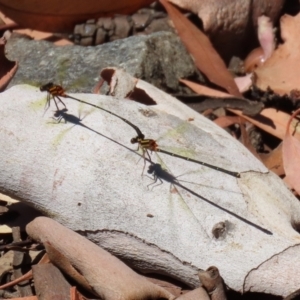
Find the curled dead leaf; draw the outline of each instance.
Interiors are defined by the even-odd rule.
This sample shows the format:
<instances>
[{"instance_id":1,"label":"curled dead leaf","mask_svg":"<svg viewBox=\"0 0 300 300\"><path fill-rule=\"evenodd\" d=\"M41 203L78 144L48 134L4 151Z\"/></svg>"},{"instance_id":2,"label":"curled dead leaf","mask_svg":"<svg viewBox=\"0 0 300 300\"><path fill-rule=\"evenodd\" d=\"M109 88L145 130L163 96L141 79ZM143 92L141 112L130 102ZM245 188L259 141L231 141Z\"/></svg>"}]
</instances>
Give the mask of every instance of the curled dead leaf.
<instances>
[{"instance_id":1,"label":"curled dead leaf","mask_svg":"<svg viewBox=\"0 0 300 300\"><path fill-rule=\"evenodd\" d=\"M1 65L0 72L0 91L3 91L10 81L13 76L17 70L18 66L17 62L14 62L7 59L5 55L5 41L6 40L2 39L0 41L0 67Z\"/></svg>"},{"instance_id":2,"label":"curled dead leaf","mask_svg":"<svg viewBox=\"0 0 300 300\"><path fill-rule=\"evenodd\" d=\"M224 285L222 277L220 275L218 268L214 266L210 266L206 271L200 271L198 274L200 280L203 286L210 296L212 300L224 300L228 299L226 297Z\"/></svg>"},{"instance_id":3,"label":"curled dead leaf","mask_svg":"<svg viewBox=\"0 0 300 300\"><path fill-rule=\"evenodd\" d=\"M94 294L99 295L104 299L162 299L174 299L175 297L164 289L152 283L142 276L135 272L117 258L83 237L53 220L45 217L38 217L28 224L26 228L27 233L34 239L43 243L46 249L52 263L63 270L76 281L87 288L91 288Z\"/></svg>"},{"instance_id":4,"label":"curled dead leaf","mask_svg":"<svg viewBox=\"0 0 300 300\"><path fill-rule=\"evenodd\" d=\"M300 73L298 63L300 59L300 55L298 50L300 47L299 33L300 27L300 13L294 17L285 14L281 19L280 23L281 25L281 36L284 42L276 49L271 57L260 67L256 69L255 73L256 75L255 82L258 87L263 90L270 88L280 95L289 94L291 90L299 88L300 82Z\"/></svg>"},{"instance_id":5,"label":"curled dead leaf","mask_svg":"<svg viewBox=\"0 0 300 300\"><path fill-rule=\"evenodd\" d=\"M251 72L264 63L264 53L262 48L260 47L253 49L246 58L244 62L245 73L246 72Z\"/></svg>"}]
</instances>

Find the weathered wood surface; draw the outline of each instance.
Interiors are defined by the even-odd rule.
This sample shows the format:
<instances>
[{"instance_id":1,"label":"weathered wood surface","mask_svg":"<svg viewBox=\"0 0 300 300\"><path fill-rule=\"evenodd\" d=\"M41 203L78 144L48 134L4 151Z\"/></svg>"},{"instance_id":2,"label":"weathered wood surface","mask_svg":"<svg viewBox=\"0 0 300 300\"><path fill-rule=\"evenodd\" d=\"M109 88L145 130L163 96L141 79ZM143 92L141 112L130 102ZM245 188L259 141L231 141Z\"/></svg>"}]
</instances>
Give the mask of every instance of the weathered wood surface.
<instances>
[{"instance_id":1,"label":"weathered wood surface","mask_svg":"<svg viewBox=\"0 0 300 300\"><path fill-rule=\"evenodd\" d=\"M84 118L81 123L88 127L62 122L58 124L53 120L54 103L44 115L45 95L36 88L28 86L15 87L0 95L1 124L0 137L0 191L27 202L64 225L79 232L143 271L159 272L183 281L193 287L198 285L197 270L213 265L217 267L228 286L239 291L261 291L285 296L300 286L298 271L300 262L295 254L299 251L300 236L293 228L292 224L298 224L300 217L300 206L297 199L291 194L278 177L268 171L238 142L232 139L227 133L174 99L144 83L140 82L150 95L159 102L158 108L165 109L168 113L127 100L117 100L110 97L83 94L73 96L102 106L124 117L140 127L147 138L157 139L161 148L182 154L242 173L240 180L187 161L161 154L164 165L175 175L183 175L177 179L194 182L181 184L212 202L206 201L178 186L179 194L170 188L170 183L166 182L152 189L147 187L153 180L141 175L143 164L129 140L137 134L126 123L102 111L79 104L70 99L64 99L70 114ZM214 236L216 228L221 228L219 239ZM162 162L152 153L153 162ZM271 231L272 235L266 233L261 228ZM188 122L187 118L195 118Z\"/></svg>"}]
</instances>

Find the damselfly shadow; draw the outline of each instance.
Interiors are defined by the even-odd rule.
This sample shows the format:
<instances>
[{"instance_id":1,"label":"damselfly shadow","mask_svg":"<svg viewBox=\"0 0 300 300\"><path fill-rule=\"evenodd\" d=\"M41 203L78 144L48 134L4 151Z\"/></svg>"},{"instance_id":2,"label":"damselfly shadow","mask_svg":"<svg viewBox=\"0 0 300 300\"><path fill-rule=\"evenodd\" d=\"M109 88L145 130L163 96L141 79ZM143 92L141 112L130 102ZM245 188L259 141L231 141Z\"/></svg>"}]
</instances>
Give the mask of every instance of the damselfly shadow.
<instances>
[{"instance_id":1,"label":"damselfly shadow","mask_svg":"<svg viewBox=\"0 0 300 300\"><path fill-rule=\"evenodd\" d=\"M146 187L148 187L154 184L158 181L160 182L159 185L163 184L163 181L169 182L171 185L176 186L177 191L178 191L177 187L178 187L186 191L201 200L223 211L245 223L248 225L253 227L269 235L272 235L272 232L261 226L256 224L253 222L220 205L202 196L193 190L189 188L188 188L178 181L178 180L174 175L170 174L167 170L163 169L161 165L159 164L151 164L148 169L148 173L153 175L153 180L155 181ZM183 198L182 199L186 202ZM186 205L189 207L187 204Z\"/></svg>"}]
</instances>

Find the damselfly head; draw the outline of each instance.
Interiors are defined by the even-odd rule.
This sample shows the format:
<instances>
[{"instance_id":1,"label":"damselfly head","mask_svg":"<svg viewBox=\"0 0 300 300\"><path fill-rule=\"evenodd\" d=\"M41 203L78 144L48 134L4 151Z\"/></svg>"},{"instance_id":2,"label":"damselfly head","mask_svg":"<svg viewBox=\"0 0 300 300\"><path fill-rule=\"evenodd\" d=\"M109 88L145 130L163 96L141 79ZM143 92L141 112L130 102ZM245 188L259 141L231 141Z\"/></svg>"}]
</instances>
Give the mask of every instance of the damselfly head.
<instances>
[{"instance_id":1,"label":"damselfly head","mask_svg":"<svg viewBox=\"0 0 300 300\"><path fill-rule=\"evenodd\" d=\"M135 144L140 142L140 138L138 137L134 137L136 138L132 138L131 141L132 144Z\"/></svg>"},{"instance_id":2,"label":"damselfly head","mask_svg":"<svg viewBox=\"0 0 300 300\"><path fill-rule=\"evenodd\" d=\"M55 116L56 118L64 115L69 110L66 108L64 108L60 110L56 110L54 114L54 118Z\"/></svg>"},{"instance_id":3,"label":"damselfly head","mask_svg":"<svg viewBox=\"0 0 300 300\"><path fill-rule=\"evenodd\" d=\"M41 86L40 89L40 91L49 91L49 89L50 89L55 85L51 82L50 82L46 84Z\"/></svg>"}]
</instances>

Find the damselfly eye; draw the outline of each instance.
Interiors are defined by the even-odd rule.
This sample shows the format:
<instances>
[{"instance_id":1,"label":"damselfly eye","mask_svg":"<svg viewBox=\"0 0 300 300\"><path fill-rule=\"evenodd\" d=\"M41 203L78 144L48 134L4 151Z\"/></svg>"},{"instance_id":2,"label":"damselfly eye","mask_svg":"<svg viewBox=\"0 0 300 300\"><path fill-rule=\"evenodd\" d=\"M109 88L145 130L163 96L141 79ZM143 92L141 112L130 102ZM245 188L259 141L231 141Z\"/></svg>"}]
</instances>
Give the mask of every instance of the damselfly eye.
<instances>
[{"instance_id":1,"label":"damselfly eye","mask_svg":"<svg viewBox=\"0 0 300 300\"><path fill-rule=\"evenodd\" d=\"M50 88L54 86L55 85L51 82L49 83L48 83L44 85L43 84L40 88L40 91L49 91Z\"/></svg>"}]
</instances>

